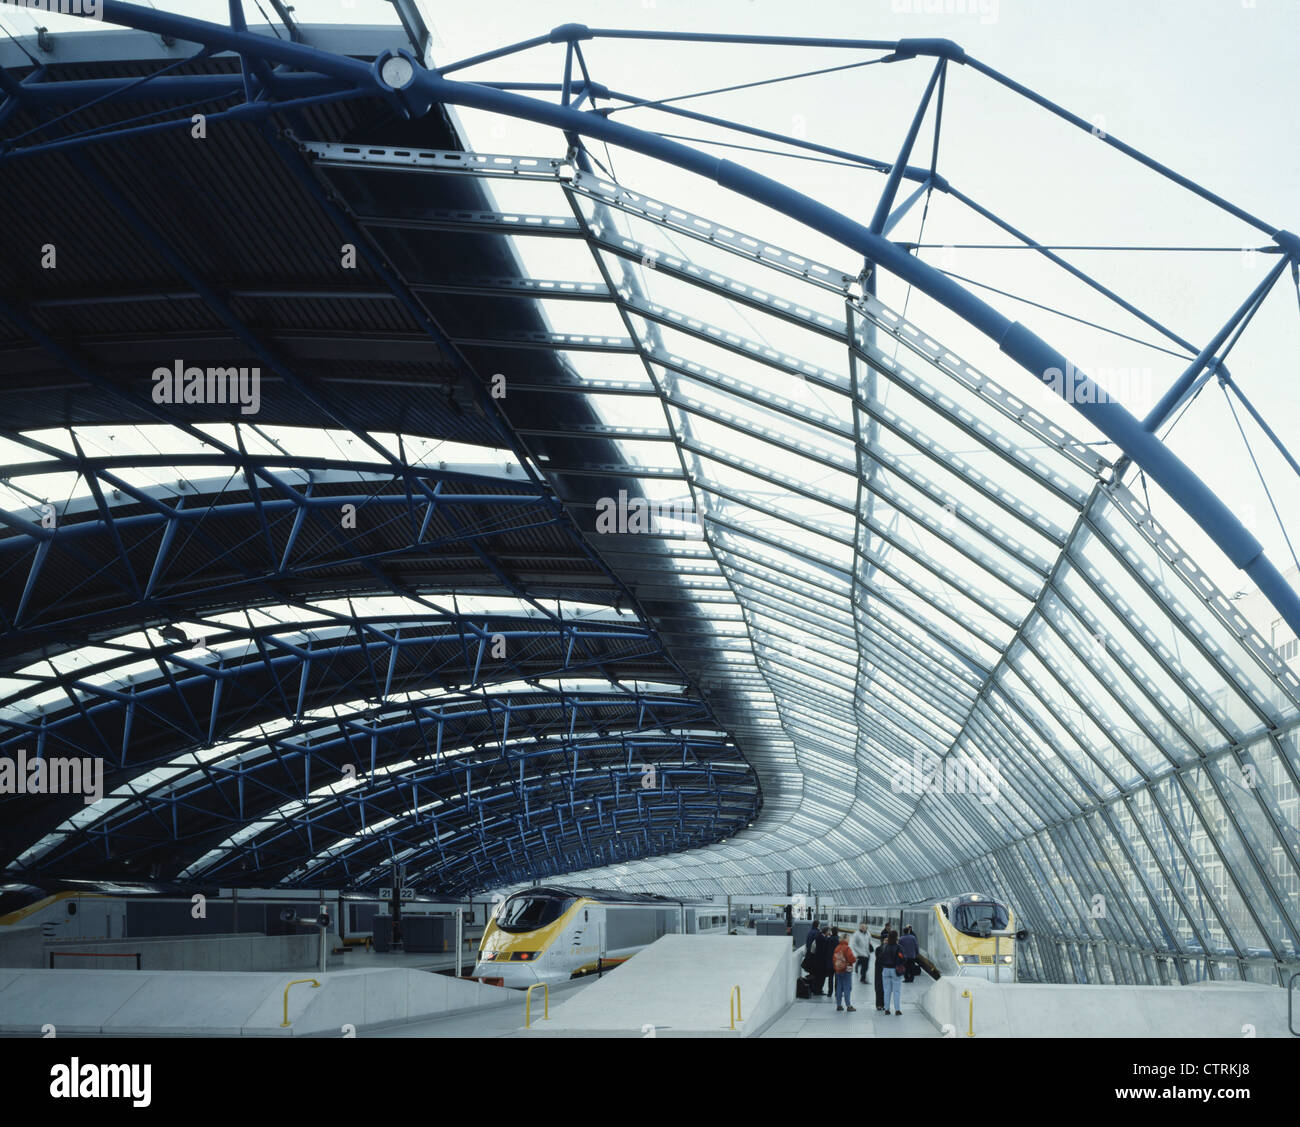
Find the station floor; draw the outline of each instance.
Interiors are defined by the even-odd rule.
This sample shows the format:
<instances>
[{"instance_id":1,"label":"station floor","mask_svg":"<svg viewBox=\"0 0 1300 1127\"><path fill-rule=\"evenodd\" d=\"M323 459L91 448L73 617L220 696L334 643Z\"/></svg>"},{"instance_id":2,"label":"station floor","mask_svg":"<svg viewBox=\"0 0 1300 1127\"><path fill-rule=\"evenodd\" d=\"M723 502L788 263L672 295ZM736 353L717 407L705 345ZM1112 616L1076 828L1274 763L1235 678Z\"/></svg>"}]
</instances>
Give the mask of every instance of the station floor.
<instances>
[{"instance_id":1,"label":"station floor","mask_svg":"<svg viewBox=\"0 0 1300 1127\"><path fill-rule=\"evenodd\" d=\"M918 1002L933 980L922 974L912 983L903 983L901 989L901 1016L888 1015L875 1009L874 986L870 975L866 984L859 983L855 976L851 1000L857 1012L837 1011L834 998L825 996L795 1001L761 1036L781 1038L841 1037L856 1038L889 1037L919 1038L940 1036L939 1030L920 1008Z\"/></svg>"}]
</instances>

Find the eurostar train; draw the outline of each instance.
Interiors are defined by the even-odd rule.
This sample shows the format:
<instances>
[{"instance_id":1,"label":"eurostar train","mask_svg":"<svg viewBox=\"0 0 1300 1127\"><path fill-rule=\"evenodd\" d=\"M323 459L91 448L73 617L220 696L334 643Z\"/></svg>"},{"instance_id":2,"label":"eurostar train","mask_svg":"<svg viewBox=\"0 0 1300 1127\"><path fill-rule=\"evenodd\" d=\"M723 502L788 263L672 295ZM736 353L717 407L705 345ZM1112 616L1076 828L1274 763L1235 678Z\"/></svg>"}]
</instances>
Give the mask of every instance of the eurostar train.
<instances>
[{"instance_id":1,"label":"eurostar train","mask_svg":"<svg viewBox=\"0 0 1300 1127\"><path fill-rule=\"evenodd\" d=\"M87 940L188 935L197 932L252 932L270 934L294 934L302 924L319 917L320 890L241 889L237 908L230 889L203 887L207 900L202 924L194 919L192 897L199 887L155 882L128 882L47 880L43 883L0 883L0 936L11 928L40 928L42 940ZM373 933L375 914L389 911L390 901L361 892L326 891L324 904L339 942L346 946L362 945ZM467 930L491 908L487 902L445 902L419 897L402 900L403 920L432 915L452 919L457 909L462 909ZM442 948L407 948L423 950L454 950L454 928L446 929L451 938Z\"/></svg>"},{"instance_id":2,"label":"eurostar train","mask_svg":"<svg viewBox=\"0 0 1300 1127\"><path fill-rule=\"evenodd\" d=\"M43 940L121 938L128 936L127 907L129 903L148 903L152 905L175 901L178 913L190 914L190 902L176 887L161 884L57 881L41 885L18 883L0 885L0 933L7 928L40 927Z\"/></svg>"},{"instance_id":3,"label":"eurostar train","mask_svg":"<svg viewBox=\"0 0 1300 1127\"><path fill-rule=\"evenodd\" d=\"M538 983L556 983L617 966L667 933L727 934L727 907L710 902L674 900L651 894L634 894L583 888L532 887L506 898L485 928L474 973L475 977L500 980L504 986L525 987Z\"/></svg>"},{"instance_id":4,"label":"eurostar train","mask_svg":"<svg viewBox=\"0 0 1300 1127\"><path fill-rule=\"evenodd\" d=\"M977 977L1004 982L1017 981L1017 942L1027 938L1028 932L1017 927L1011 907L992 896L978 892L969 892L906 905L834 906L823 910L823 918L842 930L856 930L859 923L865 920L872 935L877 937L887 923L901 934L903 926L910 925L917 938L920 955L942 975ZM1015 935L993 936L992 932L1010 932Z\"/></svg>"}]
</instances>

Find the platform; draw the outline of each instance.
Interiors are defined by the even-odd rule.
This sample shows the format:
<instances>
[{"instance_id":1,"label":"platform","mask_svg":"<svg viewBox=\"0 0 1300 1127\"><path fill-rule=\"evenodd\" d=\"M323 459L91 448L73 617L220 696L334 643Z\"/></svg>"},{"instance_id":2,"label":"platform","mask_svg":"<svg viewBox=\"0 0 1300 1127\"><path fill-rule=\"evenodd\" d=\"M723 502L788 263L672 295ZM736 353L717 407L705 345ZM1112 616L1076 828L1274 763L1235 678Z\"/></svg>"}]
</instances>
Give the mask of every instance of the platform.
<instances>
[{"instance_id":1,"label":"platform","mask_svg":"<svg viewBox=\"0 0 1300 1127\"><path fill-rule=\"evenodd\" d=\"M870 973L866 984L859 983L855 975L851 999L856 1012L837 1011L834 998L823 995L812 999L797 999L761 1035L765 1037L798 1038L821 1037L871 1038L876 1037L931 1038L941 1036L940 1030L921 1005L922 999L935 983L923 974L915 982L902 984L900 996L901 1016L888 1015L875 1009L873 980Z\"/></svg>"},{"instance_id":2,"label":"platform","mask_svg":"<svg viewBox=\"0 0 1300 1127\"><path fill-rule=\"evenodd\" d=\"M317 973L55 970L0 969L0 1033L38 1035L50 1025L58 1035L289 1037L319 1034L337 1036L382 1025L463 1012L516 1001L516 992L426 971L380 968ZM284 1026L284 990L294 979L316 979L318 988L305 981L290 988L288 1003L289 1026Z\"/></svg>"},{"instance_id":3,"label":"platform","mask_svg":"<svg viewBox=\"0 0 1300 1127\"><path fill-rule=\"evenodd\" d=\"M998 984L979 979L945 978L934 984L921 1004L938 1026L950 1025L958 1037L967 1036L972 1026L976 1037L1040 1038L1045 1037L1094 1038L1115 1037L1186 1038L1287 1037L1287 992L1279 987L1251 983L1213 982L1179 986L1133 986L1062 984ZM960 996L969 989L972 999Z\"/></svg>"},{"instance_id":4,"label":"platform","mask_svg":"<svg viewBox=\"0 0 1300 1127\"><path fill-rule=\"evenodd\" d=\"M551 1009L551 1018L532 1031L539 1036L602 1037L748 1037L760 1033L793 999L797 975L795 954L788 938L685 935L666 935L573 999ZM742 1018L731 1029L729 995L739 985Z\"/></svg>"}]
</instances>

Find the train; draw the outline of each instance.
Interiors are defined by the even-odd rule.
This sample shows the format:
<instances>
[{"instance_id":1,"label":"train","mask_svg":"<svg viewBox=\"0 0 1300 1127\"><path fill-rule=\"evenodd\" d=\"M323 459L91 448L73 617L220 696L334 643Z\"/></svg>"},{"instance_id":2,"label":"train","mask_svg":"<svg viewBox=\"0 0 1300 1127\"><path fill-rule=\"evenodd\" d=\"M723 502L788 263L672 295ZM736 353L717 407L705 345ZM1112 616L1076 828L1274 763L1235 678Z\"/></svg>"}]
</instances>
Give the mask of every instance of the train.
<instances>
[{"instance_id":1,"label":"train","mask_svg":"<svg viewBox=\"0 0 1300 1127\"><path fill-rule=\"evenodd\" d=\"M708 901L676 900L653 894L625 893L593 888L531 887L506 898L486 925L474 971L475 978L498 981L506 987L525 987L540 983L553 984L614 968L666 934L726 934L729 929L727 907Z\"/></svg>"},{"instance_id":2,"label":"train","mask_svg":"<svg viewBox=\"0 0 1300 1127\"><path fill-rule=\"evenodd\" d=\"M941 975L979 977L1002 982L1016 982L1018 977L1017 943L1028 938L1028 931L1018 927L1010 905L985 892L967 892L903 905L831 906L823 909L823 919L843 931L854 931L862 921L876 937L887 924L901 934L903 926L910 925L918 940L919 955Z\"/></svg>"},{"instance_id":3,"label":"train","mask_svg":"<svg viewBox=\"0 0 1300 1127\"><path fill-rule=\"evenodd\" d=\"M137 938L232 932L292 934L319 919L322 904L338 943L344 947L365 944L374 932L375 917L390 910L392 899L359 892L279 889L239 890L237 901L233 889L160 883L57 880L46 879L38 883L0 883L0 937L9 929L40 927L43 941ZM409 923L414 917L441 916L452 919L459 908L465 928L476 938L475 919L482 920L492 908L488 902L445 902L425 897L402 898L403 919ZM201 920L194 916L196 892L206 898ZM454 934L444 949L453 950Z\"/></svg>"},{"instance_id":4,"label":"train","mask_svg":"<svg viewBox=\"0 0 1300 1127\"><path fill-rule=\"evenodd\" d=\"M463 914L466 925L486 916L473 973L476 977L522 988L540 982L556 983L615 967L665 934L727 934L732 927L725 904L599 889L548 886L524 889L503 900L489 918L487 903L453 904L419 898L403 901L403 916ZM318 915L321 893L314 890L251 890L240 892L237 909L230 889L207 889L206 919L200 925L192 918L192 888L161 884L60 881L40 884L0 884L0 936L9 928L40 926L43 940L82 940L190 934L194 931L292 933ZM970 891L910 904L824 905L820 917L845 932L864 922L877 937L885 925L913 927L922 958L936 973L1012 982L1018 979L1017 944L1027 938L1008 903L983 892ZM363 942L373 929L374 915L387 910L388 900L360 893L331 891L324 894L332 929L342 946Z\"/></svg>"}]
</instances>

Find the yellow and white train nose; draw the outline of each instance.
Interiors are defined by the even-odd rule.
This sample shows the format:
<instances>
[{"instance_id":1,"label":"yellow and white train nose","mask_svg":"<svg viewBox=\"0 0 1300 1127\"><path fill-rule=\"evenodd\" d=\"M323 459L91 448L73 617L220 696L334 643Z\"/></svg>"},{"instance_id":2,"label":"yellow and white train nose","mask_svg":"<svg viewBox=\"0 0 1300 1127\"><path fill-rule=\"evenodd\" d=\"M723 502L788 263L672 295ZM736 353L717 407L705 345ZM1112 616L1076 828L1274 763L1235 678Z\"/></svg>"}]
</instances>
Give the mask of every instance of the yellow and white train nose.
<instances>
[{"instance_id":1,"label":"yellow and white train nose","mask_svg":"<svg viewBox=\"0 0 1300 1127\"><path fill-rule=\"evenodd\" d=\"M960 974L965 976L982 977L992 980L1005 981L1014 967L1014 954L1004 953L998 955L984 954L959 954L955 956Z\"/></svg>"},{"instance_id":2,"label":"yellow and white train nose","mask_svg":"<svg viewBox=\"0 0 1300 1127\"><path fill-rule=\"evenodd\" d=\"M541 977L535 965L542 952L521 950L490 950L481 953L474 971L476 977L501 979L505 986L528 986L540 981Z\"/></svg>"}]
</instances>

